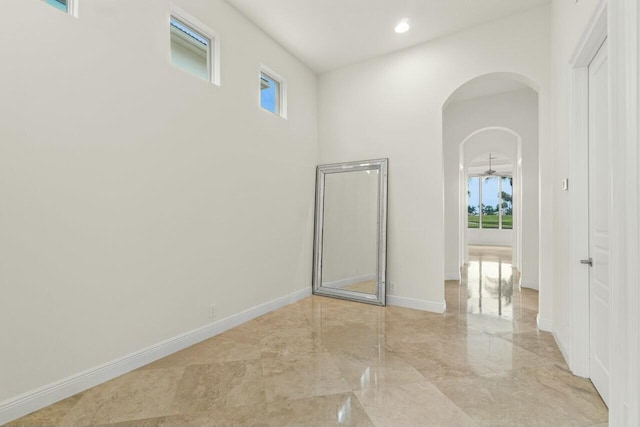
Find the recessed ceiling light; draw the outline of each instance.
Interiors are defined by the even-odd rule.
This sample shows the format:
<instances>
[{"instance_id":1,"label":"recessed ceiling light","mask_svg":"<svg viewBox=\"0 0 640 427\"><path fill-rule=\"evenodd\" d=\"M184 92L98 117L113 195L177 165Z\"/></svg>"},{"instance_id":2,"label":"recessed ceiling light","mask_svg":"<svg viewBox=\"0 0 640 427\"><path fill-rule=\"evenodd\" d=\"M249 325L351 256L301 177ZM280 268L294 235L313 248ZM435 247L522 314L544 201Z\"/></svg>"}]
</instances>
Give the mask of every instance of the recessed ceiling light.
<instances>
[{"instance_id":1,"label":"recessed ceiling light","mask_svg":"<svg viewBox=\"0 0 640 427\"><path fill-rule=\"evenodd\" d=\"M410 30L410 26L408 18L404 18L397 24L395 28L395 32L400 34L405 33Z\"/></svg>"}]
</instances>

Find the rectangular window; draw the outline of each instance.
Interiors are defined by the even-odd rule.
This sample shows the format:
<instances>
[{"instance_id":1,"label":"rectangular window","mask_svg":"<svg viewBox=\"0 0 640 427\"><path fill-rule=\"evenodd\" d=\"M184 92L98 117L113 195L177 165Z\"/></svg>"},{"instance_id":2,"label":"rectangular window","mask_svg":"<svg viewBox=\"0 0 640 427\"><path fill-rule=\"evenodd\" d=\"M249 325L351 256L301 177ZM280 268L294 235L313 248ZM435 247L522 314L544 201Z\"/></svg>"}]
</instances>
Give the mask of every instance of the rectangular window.
<instances>
[{"instance_id":1,"label":"rectangular window","mask_svg":"<svg viewBox=\"0 0 640 427\"><path fill-rule=\"evenodd\" d=\"M468 179L468 228L479 228L480 226L479 203L480 205L479 182L479 177L472 177Z\"/></svg>"},{"instance_id":2,"label":"rectangular window","mask_svg":"<svg viewBox=\"0 0 640 427\"><path fill-rule=\"evenodd\" d=\"M483 177L468 177L468 228L493 229L513 229L513 180L511 177L499 176L487 176Z\"/></svg>"},{"instance_id":3,"label":"rectangular window","mask_svg":"<svg viewBox=\"0 0 640 427\"><path fill-rule=\"evenodd\" d=\"M67 13L68 13L68 7L67 0L44 0L45 2L46 3L58 9Z\"/></svg>"},{"instance_id":4,"label":"rectangular window","mask_svg":"<svg viewBox=\"0 0 640 427\"><path fill-rule=\"evenodd\" d=\"M499 214L498 187L499 180L498 177L486 177L482 179L482 228L487 229L495 229L499 228Z\"/></svg>"},{"instance_id":5,"label":"rectangular window","mask_svg":"<svg viewBox=\"0 0 640 427\"><path fill-rule=\"evenodd\" d=\"M219 86L219 63L218 59L219 45L219 40L215 33L185 13L174 11L170 18L170 31L171 61L173 65L194 75L204 80L210 81Z\"/></svg>"},{"instance_id":6,"label":"rectangular window","mask_svg":"<svg viewBox=\"0 0 640 427\"><path fill-rule=\"evenodd\" d=\"M264 109L282 117L286 118L286 81L270 70L266 69L266 67L261 67L259 78L260 89L260 106Z\"/></svg>"},{"instance_id":7,"label":"rectangular window","mask_svg":"<svg viewBox=\"0 0 640 427\"><path fill-rule=\"evenodd\" d=\"M74 16L76 15L75 11L76 5L77 0L42 0L47 4L59 10Z\"/></svg>"},{"instance_id":8,"label":"rectangular window","mask_svg":"<svg viewBox=\"0 0 640 427\"><path fill-rule=\"evenodd\" d=\"M502 217L502 229L513 229L513 203L512 199L513 195L512 182L512 178L508 177L502 177L501 192L501 197L502 209L501 213Z\"/></svg>"}]
</instances>

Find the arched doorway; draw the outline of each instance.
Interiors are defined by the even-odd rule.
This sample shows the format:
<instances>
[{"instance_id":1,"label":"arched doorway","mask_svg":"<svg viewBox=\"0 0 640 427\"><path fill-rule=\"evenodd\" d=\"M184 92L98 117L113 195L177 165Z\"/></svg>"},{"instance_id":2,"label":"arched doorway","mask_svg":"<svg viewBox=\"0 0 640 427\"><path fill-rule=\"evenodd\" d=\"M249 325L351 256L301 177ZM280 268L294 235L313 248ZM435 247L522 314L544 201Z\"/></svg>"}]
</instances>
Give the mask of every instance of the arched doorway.
<instances>
[{"instance_id":1,"label":"arched doorway","mask_svg":"<svg viewBox=\"0 0 640 427\"><path fill-rule=\"evenodd\" d=\"M460 143L460 192L459 245L460 251L458 263L461 267L468 262L468 245L507 247L511 249L513 267L521 271L522 213L522 137L511 129L496 127L490 127L475 131Z\"/></svg>"},{"instance_id":2,"label":"arched doorway","mask_svg":"<svg viewBox=\"0 0 640 427\"><path fill-rule=\"evenodd\" d=\"M469 263L469 245L508 247L510 264L519 271L517 286L538 289L539 250L538 153L539 126L538 115L539 106L538 93L524 77L503 73L496 73L470 80L452 94L443 107L443 157L445 189L445 278L449 280L462 280L461 270ZM477 204L469 203L469 178L477 186L476 199L483 187L495 193L491 199ZM488 169L496 170L493 177L482 177ZM507 196L503 197L501 185L505 186ZM485 218L485 228L479 224ZM493 164L489 169L490 155ZM474 213L478 218L474 225ZM502 210L509 211L507 216Z\"/></svg>"}]
</instances>

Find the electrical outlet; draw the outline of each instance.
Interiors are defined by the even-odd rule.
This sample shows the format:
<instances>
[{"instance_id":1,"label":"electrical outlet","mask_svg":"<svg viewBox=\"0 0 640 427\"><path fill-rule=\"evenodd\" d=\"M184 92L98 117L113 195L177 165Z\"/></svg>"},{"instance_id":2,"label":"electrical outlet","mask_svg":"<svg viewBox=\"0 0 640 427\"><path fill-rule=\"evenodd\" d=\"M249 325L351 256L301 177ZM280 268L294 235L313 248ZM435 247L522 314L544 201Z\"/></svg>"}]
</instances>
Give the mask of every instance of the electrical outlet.
<instances>
[{"instance_id":1,"label":"electrical outlet","mask_svg":"<svg viewBox=\"0 0 640 427\"><path fill-rule=\"evenodd\" d=\"M393 282L389 282L389 290L395 290L395 283Z\"/></svg>"},{"instance_id":2,"label":"electrical outlet","mask_svg":"<svg viewBox=\"0 0 640 427\"><path fill-rule=\"evenodd\" d=\"M211 319L215 319L216 315L216 306L217 305L213 304L209 306L209 318Z\"/></svg>"}]
</instances>

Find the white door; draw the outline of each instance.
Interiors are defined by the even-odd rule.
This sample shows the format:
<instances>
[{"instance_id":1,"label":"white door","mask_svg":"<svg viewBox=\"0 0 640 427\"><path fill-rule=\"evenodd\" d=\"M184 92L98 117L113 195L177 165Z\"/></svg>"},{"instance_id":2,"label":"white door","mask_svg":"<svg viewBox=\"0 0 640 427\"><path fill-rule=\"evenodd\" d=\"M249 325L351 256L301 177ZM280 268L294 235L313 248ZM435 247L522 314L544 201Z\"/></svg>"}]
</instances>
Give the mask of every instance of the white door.
<instances>
[{"instance_id":1,"label":"white door","mask_svg":"<svg viewBox=\"0 0 640 427\"><path fill-rule=\"evenodd\" d=\"M608 119L609 115L608 94L608 57L607 44L606 40L589 66L589 251L592 263L590 270L590 378L604 400L608 405L609 389L609 311L610 290L609 269L609 235L610 225L609 212L611 205L611 169L609 159L609 132Z\"/></svg>"}]
</instances>

